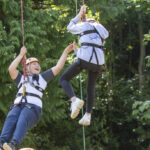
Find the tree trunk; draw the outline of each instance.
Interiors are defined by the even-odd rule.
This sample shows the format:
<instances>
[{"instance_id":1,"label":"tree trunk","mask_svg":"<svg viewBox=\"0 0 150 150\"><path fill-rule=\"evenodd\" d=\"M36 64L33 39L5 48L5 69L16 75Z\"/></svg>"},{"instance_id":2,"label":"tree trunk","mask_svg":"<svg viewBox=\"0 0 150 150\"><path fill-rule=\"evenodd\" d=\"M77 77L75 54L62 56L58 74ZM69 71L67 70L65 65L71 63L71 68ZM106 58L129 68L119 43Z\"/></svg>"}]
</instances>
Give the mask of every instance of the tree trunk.
<instances>
[{"instance_id":1,"label":"tree trunk","mask_svg":"<svg viewBox=\"0 0 150 150\"><path fill-rule=\"evenodd\" d=\"M139 63L138 67L139 77L139 90L142 91L143 83L143 73L145 65L145 60L144 62L145 56L145 48L143 40L143 30L142 21L141 14L138 15L139 19L139 25L138 23L139 34L140 48L140 52Z\"/></svg>"}]
</instances>

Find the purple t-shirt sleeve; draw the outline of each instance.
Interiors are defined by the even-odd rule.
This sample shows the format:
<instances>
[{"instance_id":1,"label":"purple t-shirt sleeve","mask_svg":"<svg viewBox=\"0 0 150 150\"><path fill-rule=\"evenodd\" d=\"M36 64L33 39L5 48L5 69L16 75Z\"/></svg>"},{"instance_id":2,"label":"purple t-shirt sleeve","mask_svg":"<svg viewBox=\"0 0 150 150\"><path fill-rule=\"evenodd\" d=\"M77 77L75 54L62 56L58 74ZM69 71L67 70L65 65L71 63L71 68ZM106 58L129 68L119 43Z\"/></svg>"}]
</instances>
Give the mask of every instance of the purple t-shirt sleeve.
<instances>
[{"instance_id":1,"label":"purple t-shirt sleeve","mask_svg":"<svg viewBox=\"0 0 150 150\"><path fill-rule=\"evenodd\" d=\"M54 75L52 71L52 69L49 69L45 71L46 72L41 73L42 77L44 78L47 83L51 81L54 77Z\"/></svg>"}]
</instances>

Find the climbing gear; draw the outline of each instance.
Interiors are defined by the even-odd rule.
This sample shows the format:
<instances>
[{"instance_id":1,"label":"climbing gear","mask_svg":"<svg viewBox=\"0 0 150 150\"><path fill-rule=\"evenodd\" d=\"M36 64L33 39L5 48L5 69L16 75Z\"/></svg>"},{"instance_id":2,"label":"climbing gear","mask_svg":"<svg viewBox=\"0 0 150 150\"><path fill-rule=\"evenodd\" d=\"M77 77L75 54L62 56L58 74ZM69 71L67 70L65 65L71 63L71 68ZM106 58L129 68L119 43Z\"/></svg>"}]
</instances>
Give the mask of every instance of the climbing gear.
<instances>
[{"instance_id":1,"label":"climbing gear","mask_svg":"<svg viewBox=\"0 0 150 150\"><path fill-rule=\"evenodd\" d=\"M28 76L28 82L25 84L27 89L26 90L23 95L23 90L22 90L24 83L24 81L23 76L21 79L18 85L18 93L22 93L21 94L21 95L19 94L19 99L17 94L18 101L16 102L20 101L18 102L24 102L29 103L31 101L35 101L35 103L37 99L35 97L35 99L32 97L27 97L29 96L33 96L39 98L41 100L42 97L47 84L47 83L40 74L33 74L32 76ZM28 93L32 93L32 95L30 94L26 94ZM34 96L37 95L39 96ZM36 95L33 95L34 94Z\"/></svg>"},{"instance_id":2,"label":"climbing gear","mask_svg":"<svg viewBox=\"0 0 150 150\"><path fill-rule=\"evenodd\" d=\"M25 84L27 81L27 71L26 58L27 60L26 56L25 54L22 60L23 71L24 77L23 90L23 96L26 100L25 96L26 88ZM24 25L23 20L24 22L23 15L23 1L21 0L21 17L22 31L22 44L24 47Z\"/></svg>"},{"instance_id":3,"label":"climbing gear","mask_svg":"<svg viewBox=\"0 0 150 150\"><path fill-rule=\"evenodd\" d=\"M43 98L39 96L39 95L27 92L25 92L26 97L27 96L31 96L36 97L40 99ZM24 100L23 93L19 93L15 96L18 97L22 96L22 100L23 98Z\"/></svg>"},{"instance_id":4,"label":"climbing gear","mask_svg":"<svg viewBox=\"0 0 150 150\"><path fill-rule=\"evenodd\" d=\"M22 31L22 44L24 47L24 25L23 20L24 22L23 17L23 1L21 0L21 17ZM24 79L27 83L26 79L27 75L27 70L26 59L27 59L25 54L22 60L22 63L24 75Z\"/></svg>"},{"instance_id":5,"label":"climbing gear","mask_svg":"<svg viewBox=\"0 0 150 150\"><path fill-rule=\"evenodd\" d=\"M39 86L39 75L37 74L33 74L32 77L31 81L29 81L30 85L34 87L36 89L43 93L44 91L45 90L40 87L35 85L34 82L35 80Z\"/></svg>"},{"instance_id":6,"label":"climbing gear","mask_svg":"<svg viewBox=\"0 0 150 150\"><path fill-rule=\"evenodd\" d=\"M32 73L30 67L30 66L32 62L38 62L40 64L39 60L37 58L31 57L32 58L28 58L26 61L26 65L28 65L28 74L29 72L28 76L29 74L32 75Z\"/></svg>"},{"instance_id":7,"label":"climbing gear","mask_svg":"<svg viewBox=\"0 0 150 150\"><path fill-rule=\"evenodd\" d=\"M98 31L96 30L87 30L77 35L81 36L80 37L87 34L96 33L98 34Z\"/></svg>"},{"instance_id":8,"label":"climbing gear","mask_svg":"<svg viewBox=\"0 0 150 150\"><path fill-rule=\"evenodd\" d=\"M82 126L82 130L83 144L83 150L86 150L86 145L85 132L85 126ZM82 86L82 76L80 72L80 95L82 100L83 98L83 92L82 89L83 91ZM82 108L82 117L83 115L83 106Z\"/></svg>"},{"instance_id":9,"label":"climbing gear","mask_svg":"<svg viewBox=\"0 0 150 150\"><path fill-rule=\"evenodd\" d=\"M83 125L82 129L83 137L83 150L86 150L86 146L85 133L85 128ZM80 72L80 89L81 99L83 99L82 88L82 83L81 79L82 77ZM86 16L81 16L84 18L82 20L83 22L86 21ZM76 15L77 13L77 0L76 1ZM84 6L85 3L84 0L82 0ZM83 115L83 106L82 108L82 117Z\"/></svg>"},{"instance_id":10,"label":"climbing gear","mask_svg":"<svg viewBox=\"0 0 150 150\"><path fill-rule=\"evenodd\" d=\"M103 45L99 45L91 43L81 43L81 46L90 46L102 49L103 51L104 46Z\"/></svg>"},{"instance_id":11,"label":"climbing gear","mask_svg":"<svg viewBox=\"0 0 150 150\"><path fill-rule=\"evenodd\" d=\"M26 90L26 86L23 86L23 93L22 95L24 98Z\"/></svg>"},{"instance_id":12,"label":"climbing gear","mask_svg":"<svg viewBox=\"0 0 150 150\"><path fill-rule=\"evenodd\" d=\"M28 83L30 83L30 85L39 91L43 93L44 91L45 90L41 87L34 84L34 81L36 81L39 86L39 75L37 74L33 74L31 80L30 79L28 76ZM21 84L18 86L18 92L21 87L22 87L23 83L19 83Z\"/></svg>"},{"instance_id":13,"label":"climbing gear","mask_svg":"<svg viewBox=\"0 0 150 150\"><path fill-rule=\"evenodd\" d=\"M86 22L86 15L84 13L82 16L82 22ZM82 0L82 4L85 5L85 4L84 0Z\"/></svg>"},{"instance_id":14,"label":"climbing gear","mask_svg":"<svg viewBox=\"0 0 150 150\"><path fill-rule=\"evenodd\" d=\"M71 103L71 118L74 119L78 116L80 110L83 106L84 105L84 101L78 98L76 98L74 102Z\"/></svg>"},{"instance_id":15,"label":"climbing gear","mask_svg":"<svg viewBox=\"0 0 150 150\"><path fill-rule=\"evenodd\" d=\"M37 74L33 74L32 77L32 81L34 81L35 80L39 86L39 75Z\"/></svg>"},{"instance_id":16,"label":"climbing gear","mask_svg":"<svg viewBox=\"0 0 150 150\"><path fill-rule=\"evenodd\" d=\"M92 30L87 30L79 34L76 34L80 36L80 37L84 35L93 33L97 33L101 39L102 43L103 44L104 44L104 40L100 34L93 25L94 29Z\"/></svg>"},{"instance_id":17,"label":"climbing gear","mask_svg":"<svg viewBox=\"0 0 150 150\"><path fill-rule=\"evenodd\" d=\"M27 65L33 62L37 62L40 63L38 59L33 57L29 58L26 60L26 65Z\"/></svg>"},{"instance_id":18,"label":"climbing gear","mask_svg":"<svg viewBox=\"0 0 150 150\"><path fill-rule=\"evenodd\" d=\"M39 91L43 93L44 91L45 90L40 87L33 84L35 83L31 82L30 85ZM18 91L22 86L22 82L18 88Z\"/></svg>"},{"instance_id":19,"label":"climbing gear","mask_svg":"<svg viewBox=\"0 0 150 150\"><path fill-rule=\"evenodd\" d=\"M81 46L91 46L92 48L92 53L89 61L90 63L93 57L93 55L94 53L96 58L97 64L98 66L99 64L98 57L96 52L95 47L98 48L100 48L102 51L104 47L104 40L100 34L93 25L94 29L92 30L87 30L77 35L81 36L79 37L89 34L94 33L98 34L101 39L102 43L102 45L99 45L91 43L81 43Z\"/></svg>"},{"instance_id":20,"label":"climbing gear","mask_svg":"<svg viewBox=\"0 0 150 150\"><path fill-rule=\"evenodd\" d=\"M21 0L21 18L22 30L22 44L24 47L24 29L23 16L23 1Z\"/></svg>"},{"instance_id":21,"label":"climbing gear","mask_svg":"<svg viewBox=\"0 0 150 150\"><path fill-rule=\"evenodd\" d=\"M77 35L81 36L80 37L84 35L94 33L98 34L101 39L102 43L102 45L99 45L91 43L81 43L81 46L89 46L93 47L92 49L92 53L89 61L90 63L93 57L93 55L94 53L96 58L97 64L98 66L99 64L99 63L97 55L95 48L96 46L96 48L100 48L102 51L104 47L103 44L104 46L103 42L104 44L104 40L100 34L94 26L92 27L95 29L91 30L87 30Z\"/></svg>"},{"instance_id":22,"label":"climbing gear","mask_svg":"<svg viewBox=\"0 0 150 150\"><path fill-rule=\"evenodd\" d=\"M95 47L97 48L101 48L99 49L103 50L103 46L91 43L81 43L81 46L91 46L92 48L92 52L91 56L89 60L90 63L93 57L93 55L94 53L96 58L97 64L98 66L99 64L98 57L96 52Z\"/></svg>"},{"instance_id":23,"label":"climbing gear","mask_svg":"<svg viewBox=\"0 0 150 150\"><path fill-rule=\"evenodd\" d=\"M85 113L85 115L81 118L83 119L79 120L79 124L85 126L89 126L91 121L91 114L89 114L89 115Z\"/></svg>"}]
</instances>

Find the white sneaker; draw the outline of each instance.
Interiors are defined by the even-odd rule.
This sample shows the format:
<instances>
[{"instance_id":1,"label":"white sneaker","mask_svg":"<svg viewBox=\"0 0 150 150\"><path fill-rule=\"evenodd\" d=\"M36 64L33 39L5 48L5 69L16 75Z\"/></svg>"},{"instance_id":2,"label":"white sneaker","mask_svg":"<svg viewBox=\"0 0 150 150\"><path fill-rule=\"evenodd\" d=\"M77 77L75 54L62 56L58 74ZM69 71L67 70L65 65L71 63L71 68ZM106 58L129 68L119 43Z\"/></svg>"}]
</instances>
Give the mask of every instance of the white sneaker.
<instances>
[{"instance_id":1,"label":"white sneaker","mask_svg":"<svg viewBox=\"0 0 150 150\"><path fill-rule=\"evenodd\" d=\"M85 113L83 117L81 117L83 118L79 120L79 124L85 126L89 126L90 124L91 118L91 114L87 114Z\"/></svg>"},{"instance_id":2,"label":"white sneaker","mask_svg":"<svg viewBox=\"0 0 150 150\"><path fill-rule=\"evenodd\" d=\"M84 101L79 99L80 98L76 98L76 100L75 101L71 103L71 118L74 119L78 116L80 110L83 106L84 105Z\"/></svg>"},{"instance_id":3,"label":"white sneaker","mask_svg":"<svg viewBox=\"0 0 150 150\"><path fill-rule=\"evenodd\" d=\"M12 143L4 143L3 145L3 149L6 150L17 150L17 147Z\"/></svg>"}]
</instances>

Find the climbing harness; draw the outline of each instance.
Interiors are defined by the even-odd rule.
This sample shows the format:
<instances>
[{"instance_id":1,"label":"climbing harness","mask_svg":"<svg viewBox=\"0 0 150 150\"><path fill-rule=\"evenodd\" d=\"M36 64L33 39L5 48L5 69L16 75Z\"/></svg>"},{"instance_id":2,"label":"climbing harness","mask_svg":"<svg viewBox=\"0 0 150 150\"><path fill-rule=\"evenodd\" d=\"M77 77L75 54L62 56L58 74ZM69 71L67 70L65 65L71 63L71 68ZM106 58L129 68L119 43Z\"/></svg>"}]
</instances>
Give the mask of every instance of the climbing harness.
<instances>
[{"instance_id":1,"label":"climbing harness","mask_svg":"<svg viewBox=\"0 0 150 150\"><path fill-rule=\"evenodd\" d=\"M95 54L97 65L99 65L99 63L97 55L95 48L95 47L100 49L103 50L104 46L103 47L104 43L104 40L100 34L94 26L93 24L93 28L95 29L91 30L87 30L79 34L77 34L81 39L81 35L82 36L89 34L95 33L98 34L102 42L102 45L100 45L89 43L81 43L81 46L91 46L92 47L92 51L91 56L89 60L90 63L93 57L93 54ZM82 22L86 22L86 17L84 13L82 16ZM85 5L84 1L85 0L82 1L84 6L84 3ZM76 8L77 8L77 4L76 3ZM76 14L77 12L77 11L76 9Z\"/></svg>"},{"instance_id":2,"label":"climbing harness","mask_svg":"<svg viewBox=\"0 0 150 150\"><path fill-rule=\"evenodd\" d=\"M44 89L43 88L39 86L39 75L35 74L33 75L32 75L32 79L30 79L31 77L28 77L28 81L32 87L33 87L37 90L41 92L43 94L44 93ZM23 85L23 83L19 83L21 84L18 86L18 92L19 90ZM38 85L36 85L32 82L35 81L36 81Z\"/></svg>"},{"instance_id":3,"label":"climbing harness","mask_svg":"<svg viewBox=\"0 0 150 150\"><path fill-rule=\"evenodd\" d=\"M102 46L104 44L104 40L100 34L96 29L93 25L94 29L92 30L87 30L79 34L76 34L80 36L78 37L80 37L84 35L94 33L98 34L101 39L102 43Z\"/></svg>"},{"instance_id":4,"label":"climbing harness","mask_svg":"<svg viewBox=\"0 0 150 150\"><path fill-rule=\"evenodd\" d=\"M31 96L36 97L40 99L43 98L39 96L39 95L27 92L25 92L26 97L27 96ZM18 92L17 97L23 96L23 93L19 93ZM26 99L25 98L25 100L26 100Z\"/></svg>"},{"instance_id":5,"label":"climbing harness","mask_svg":"<svg viewBox=\"0 0 150 150\"><path fill-rule=\"evenodd\" d=\"M91 46L92 48L92 52L91 56L89 60L90 63L93 57L93 54L95 54L97 65L99 65L99 63L97 55L95 48L95 47L101 49L103 52L104 45L103 47L104 43L104 40L100 34L94 26L92 27L95 29L91 30L87 30L79 34L76 35L79 35L80 39L82 35L83 36L89 34L95 33L98 34L101 39L102 43L102 45L99 45L91 43L81 43L81 46Z\"/></svg>"},{"instance_id":6,"label":"climbing harness","mask_svg":"<svg viewBox=\"0 0 150 150\"><path fill-rule=\"evenodd\" d=\"M98 44L88 43L81 43L81 46L90 46L102 49L104 48L104 46L96 45Z\"/></svg>"},{"instance_id":7,"label":"climbing harness","mask_svg":"<svg viewBox=\"0 0 150 150\"><path fill-rule=\"evenodd\" d=\"M92 52L91 56L89 60L90 63L93 57L93 55L94 53L96 58L97 64L98 66L99 64L99 63L97 55L95 48L95 47L100 49L104 49L102 48L104 47L96 44L90 43L81 43L81 46L91 46L92 48Z\"/></svg>"}]
</instances>

